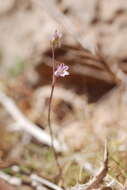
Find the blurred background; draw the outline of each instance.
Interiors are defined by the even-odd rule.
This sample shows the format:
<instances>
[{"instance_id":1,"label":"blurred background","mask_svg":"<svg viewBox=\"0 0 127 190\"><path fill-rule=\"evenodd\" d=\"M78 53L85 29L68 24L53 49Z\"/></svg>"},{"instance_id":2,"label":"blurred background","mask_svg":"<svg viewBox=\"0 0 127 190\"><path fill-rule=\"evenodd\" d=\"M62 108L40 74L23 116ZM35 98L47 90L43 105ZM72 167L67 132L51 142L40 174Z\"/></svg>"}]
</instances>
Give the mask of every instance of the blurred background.
<instances>
[{"instance_id":1,"label":"blurred background","mask_svg":"<svg viewBox=\"0 0 127 190\"><path fill-rule=\"evenodd\" d=\"M30 175L34 173L57 184L61 184L61 179L56 178L57 169L51 147L50 138L47 121L48 104L51 89L52 71L52 66L51 62L52 56L51 45L50 41L55 30L60 30L63 34L61 47L55 49L55 59L57 64L62 62L69 66L70 75L57 81L53 98L51 118L55 141L55 148L58 153L59 161L63 171L64 188L66 189L76 184L76 182L85 183L99 166L103 159L104 143L105 139L108 139L109 149L109 174L122 185L126 184L127 172L127 84L127 1L123 0L21 0L8 0L4 1L0 0L0 135L0 164L1 170L0 177L15 185L17 189L31 190L32 189L49 189L39 183L33 185L31 181ZM9 181L10 178L15 179L13 183Z\"/></svg>"}]
</instances>

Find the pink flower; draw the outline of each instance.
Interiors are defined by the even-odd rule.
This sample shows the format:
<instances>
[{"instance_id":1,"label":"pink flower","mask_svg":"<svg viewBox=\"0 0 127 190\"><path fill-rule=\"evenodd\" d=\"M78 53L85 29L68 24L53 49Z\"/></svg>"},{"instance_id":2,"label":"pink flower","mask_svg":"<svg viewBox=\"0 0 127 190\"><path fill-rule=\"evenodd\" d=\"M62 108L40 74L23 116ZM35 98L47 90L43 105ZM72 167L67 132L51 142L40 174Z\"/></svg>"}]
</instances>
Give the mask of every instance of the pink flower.
<instances>
[{"instance_id":1,"label":"pink flower","mask_svg":"<svg viewBox=\"0 0 127 190\"><path fill-rule=\"evenodd\" d=\"M64 76L69 75L69 72L67 70L70 68L68 66L63 63L62 63L60 64L59 64L54 74L55 74L56 77L66 77Z\"/></svg>"}]
</instances>

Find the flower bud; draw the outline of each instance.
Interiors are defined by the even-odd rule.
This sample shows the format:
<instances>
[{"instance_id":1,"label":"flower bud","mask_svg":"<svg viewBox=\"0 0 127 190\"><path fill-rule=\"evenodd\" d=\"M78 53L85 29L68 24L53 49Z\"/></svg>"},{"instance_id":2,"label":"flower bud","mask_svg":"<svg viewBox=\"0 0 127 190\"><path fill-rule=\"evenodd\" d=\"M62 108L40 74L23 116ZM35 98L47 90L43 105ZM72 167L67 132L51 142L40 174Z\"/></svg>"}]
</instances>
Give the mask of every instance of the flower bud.
<instances>
[{"instance_id":1,"label":"flower bud","mask_svg":"<svg viewBox=\"0 0 127 190\"><path fill-rule=\"evenodd\" d=\"M52 37L51 42L51 43L53 46L53 47L57 48L55 47L60 47L61 45L62 33L60 31L56 30L55 31Z\"/></svg>"}]
</instances>

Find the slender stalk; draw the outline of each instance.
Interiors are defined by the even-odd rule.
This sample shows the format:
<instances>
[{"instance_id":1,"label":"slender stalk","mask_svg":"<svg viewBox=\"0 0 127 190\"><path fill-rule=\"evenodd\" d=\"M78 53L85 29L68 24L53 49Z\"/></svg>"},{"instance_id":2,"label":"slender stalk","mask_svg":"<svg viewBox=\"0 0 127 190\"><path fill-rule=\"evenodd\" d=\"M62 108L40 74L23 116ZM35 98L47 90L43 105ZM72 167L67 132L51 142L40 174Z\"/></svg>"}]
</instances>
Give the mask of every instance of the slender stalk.
<instances>
[{"instance_id":1,"label":"slender stalk","mask_svg":"<svg viewBox=\"0 0 127 190\"><path fill-rule=\"evenodd\" d=\"M48 116L48 125L51 138L51 142L52 148L54 155L56 163L57 166L59 171L59 175L61 176L62 172L62 170L58 160L57 153L54 146L54 139L53 132L51 124L51 113L52 103L54 88L55 88L56 78L54 74L55 70L55 49L53 45L52 46L52 64L53 68L52 79L52 83L50 96L49 101Z\"/></svg>"}]
</instances>

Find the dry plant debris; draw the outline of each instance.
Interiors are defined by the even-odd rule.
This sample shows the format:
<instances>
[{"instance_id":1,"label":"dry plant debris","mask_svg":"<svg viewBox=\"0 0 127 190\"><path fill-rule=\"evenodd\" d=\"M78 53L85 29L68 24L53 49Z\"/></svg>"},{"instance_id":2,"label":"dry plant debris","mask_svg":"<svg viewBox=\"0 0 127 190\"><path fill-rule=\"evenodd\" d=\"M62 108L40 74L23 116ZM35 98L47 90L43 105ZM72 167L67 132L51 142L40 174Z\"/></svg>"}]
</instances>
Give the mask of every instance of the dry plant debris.
<instances>
[{"instance_id":1,"label":"dry plant debris","mask_svg":"<svg viewBox=\"0 0 127 190\"><path fill-rule=\"evenodd\" d=\"M78 0L78 4L76 0L52 0L48 1L44 0L8 0L0 3L0 83L1 97L0 118L0 128L1 132L0 145L0 164L2 172L7 175L8 182L16 177L22 181L21 185L17 185L15 189L63 189L59 186L62 184L64 189L68 189L72 185L74 189L89 190L96 189L100 190L119 189L117 190L126 189L127 167L127 145L126 141L127 135L127 90L126 92L127 79L126 75L127 71L127 47L126 43L127 37L127 2L124 0ZM49 87L51 75L51 53L49 40L52 32L59 26L63 31L63 46L56 49L57 64L63 62L70 67L70 74L66 80L60 79L57 84L54 96L53 124L57 145L63 141L67 146L68 151L58 155L63 170L64 186L60 179L56 177L57 169L54 165L54 160L50 148L44 144L51 145L47 129L47 105L49 94ZM97 168L102 148L102 142L107 136L109 139L110 156L107 155L104 160L103 165L97 174L91 173L85 169L80 171L80 163L85 156L84 163L88 166ZM16 163L20 169L19 171L13 171L11 167L17 157ZM32 135L26 137L21 131L16 131L16 126ZM75 153L79 155L79 162L69 158L74 157ZM76 180L81 171L82 181L80 181ZM13 117L10 116L5 109L6 108ZM2 189L5 182L1 181ZM55 148L61 150L61 145ZM74 186L77 181L81 184ZM8 127L12 131L5 131ZM29 180L34 177L33 183ZM56 72L57 76L62 73ZM46 187L43 183L47 183ZM6 188L14 188L9 186ZM109 171L107 171L109 164ZM92 179L89 177L93 175Z\"/></svg>"},{"instance_id":2,"label":"dry plant debris","mask_svg":"<svg viewBox=\"0 0 127 190\"><path fill-rule=\"evenodd\" d=\"M102 186L103 181L107 174L108 170L108 152L107 143L105 144L104 157L103 166L101 167L99 172L92 178L94 179L92 179L86 184L77 184L76 186L72 187L72 190L90 190L95 189L100 187L101 184Z\"/></svg>"}]
</instances>

